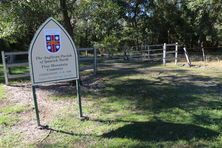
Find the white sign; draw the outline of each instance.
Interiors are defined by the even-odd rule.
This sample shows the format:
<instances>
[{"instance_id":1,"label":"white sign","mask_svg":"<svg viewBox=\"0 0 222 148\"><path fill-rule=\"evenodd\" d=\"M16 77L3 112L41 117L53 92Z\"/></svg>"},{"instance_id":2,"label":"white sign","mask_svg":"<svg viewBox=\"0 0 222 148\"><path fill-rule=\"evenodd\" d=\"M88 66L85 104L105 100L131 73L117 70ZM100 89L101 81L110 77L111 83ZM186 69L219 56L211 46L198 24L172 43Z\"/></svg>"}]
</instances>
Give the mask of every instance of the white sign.
<instances>
[{"instance_id":1,"label":"white sign","mask_svg":"<svg viewBox=\"0 0 222 148\"><path fill-rule=\"evenodd\" d=\"M53 18L50 18L45 21L37 31L31 43L29 50L29 63L31 75L32 83L34 85L36 85L48 82L56 82L74 80L79 79L79 72L78 57L76 48L74 43L69 35L65 29Z\"/></svg>"}]
</instances>

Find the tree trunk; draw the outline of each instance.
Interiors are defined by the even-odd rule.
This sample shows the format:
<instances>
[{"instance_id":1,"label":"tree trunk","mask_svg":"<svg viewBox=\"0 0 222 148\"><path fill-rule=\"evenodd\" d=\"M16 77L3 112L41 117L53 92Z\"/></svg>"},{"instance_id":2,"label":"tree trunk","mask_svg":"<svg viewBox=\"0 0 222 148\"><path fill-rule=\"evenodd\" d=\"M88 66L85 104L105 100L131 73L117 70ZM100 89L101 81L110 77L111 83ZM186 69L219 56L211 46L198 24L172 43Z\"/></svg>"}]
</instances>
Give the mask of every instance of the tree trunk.
<instances>
[{"instance_id":1,"label":"tree trunk","mask_svg":"<svg viewBox=\"0 0 222 148\"><path fill-rule=\"evenodd\" d=\"M73 38L73 28L71 24L71 20L68 14L68 12L66 0L60 0L60 7L62 11L62 15L64 23L64 25L67 31L72 38Z\"/></svg>"},{"instance_id":2,"label":"tree trunk","mask_svg":"<svg viewBox=\"0 0 222 148\"><path fill-rule=\"evenodd\" d=\"M60 7L62 11L62 14L64 25L65 28L71 37L72 39L74 34L73 31L73 26L71 24L71 19L68 14L68 10L66 0L60 0ZM75 86L76 82L77 81L71 81L71 85ZM82 85L82 82L80 77L80 85Z\"/></svg>"}]
</instances>

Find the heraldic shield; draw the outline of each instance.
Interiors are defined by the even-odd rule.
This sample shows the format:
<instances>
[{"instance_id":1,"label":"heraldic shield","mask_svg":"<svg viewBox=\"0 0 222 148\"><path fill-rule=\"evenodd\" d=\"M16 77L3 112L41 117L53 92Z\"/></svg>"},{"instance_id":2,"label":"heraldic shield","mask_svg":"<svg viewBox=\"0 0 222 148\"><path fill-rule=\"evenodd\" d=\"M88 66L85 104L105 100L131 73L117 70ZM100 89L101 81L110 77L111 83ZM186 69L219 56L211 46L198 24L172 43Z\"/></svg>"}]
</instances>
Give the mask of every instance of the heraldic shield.
<instances>
[{"instance_id":1,"label":"heraldic shield","mask_svg":"<svg viewBox=\"0 0 222 148\"><path fill-rule=\"evenodd\" d=\"M45 41L46 49L49 50L47 51L51 53L55 53L58 52L61 48L61 38L60 31L58 30L45 30Z\"/></svg>"}]
</instances>

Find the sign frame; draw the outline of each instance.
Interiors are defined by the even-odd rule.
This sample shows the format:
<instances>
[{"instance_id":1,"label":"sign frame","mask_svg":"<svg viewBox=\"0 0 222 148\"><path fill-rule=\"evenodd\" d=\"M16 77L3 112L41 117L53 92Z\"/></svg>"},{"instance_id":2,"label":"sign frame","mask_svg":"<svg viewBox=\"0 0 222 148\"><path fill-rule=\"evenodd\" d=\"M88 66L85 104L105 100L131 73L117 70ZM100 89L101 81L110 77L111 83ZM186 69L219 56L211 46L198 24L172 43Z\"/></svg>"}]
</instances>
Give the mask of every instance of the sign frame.
<instances>
[{"instance_id":1,"label":"sign frame","mask_svg":"<svg viewBox=\"0 0 222 148\"><path fill-rule=\"evenodd\" d=\"M37 122L38 127L44 128L48 128L48 126L45 126L41 125L40 121L40 117L39 113L37 97L36 90L36 88L45 83L49 84L57 82L71 81L76 80L76 85L77 99L79 106L79 114L80 120L88 119L86 118L88 117L84 117L82 111L81 98L80 81L79 62L79 57L78 52L74 43L71 37L62 25L57 21L54 18L50 17L39 27L34 36L31 42L29 49L29 63L30 73L32 84L32 91L35 109L36 116ZM76 71L76 77L62 79L48 80L50 81L35 82L33 64L32 55L33 47L38 37L44 28L50 21L53 21L63 32L69 40L72 46L75 58L75 63L76 63L73 67Z\"/></svg>"}]
</instances>

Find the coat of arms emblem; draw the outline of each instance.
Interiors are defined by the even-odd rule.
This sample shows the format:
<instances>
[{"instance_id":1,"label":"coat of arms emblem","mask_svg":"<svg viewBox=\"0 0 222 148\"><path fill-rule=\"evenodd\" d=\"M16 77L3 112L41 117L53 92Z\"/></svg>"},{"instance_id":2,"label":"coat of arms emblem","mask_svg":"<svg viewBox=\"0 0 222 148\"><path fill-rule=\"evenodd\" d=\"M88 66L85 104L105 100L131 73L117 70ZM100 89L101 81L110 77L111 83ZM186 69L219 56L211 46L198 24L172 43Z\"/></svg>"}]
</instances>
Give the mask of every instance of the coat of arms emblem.
<instances>
[{"instance_id":1,"label":"coat of arms emblem","mask_svg":"<svg viewBox=\"0 0 222 148\"><path fill-rule=\"evenodd\" d=\"M46 45L46 49L51 53L55 53L58 52L61 48L61 37L59 31L53 30L47 30L45 33L45 40L46 44L44 45Z\"/></svg>"}]
</instances>

